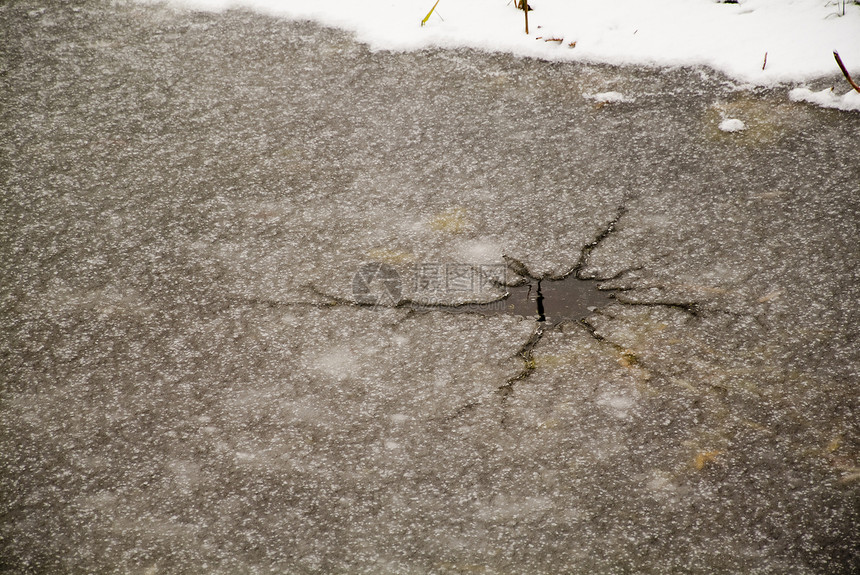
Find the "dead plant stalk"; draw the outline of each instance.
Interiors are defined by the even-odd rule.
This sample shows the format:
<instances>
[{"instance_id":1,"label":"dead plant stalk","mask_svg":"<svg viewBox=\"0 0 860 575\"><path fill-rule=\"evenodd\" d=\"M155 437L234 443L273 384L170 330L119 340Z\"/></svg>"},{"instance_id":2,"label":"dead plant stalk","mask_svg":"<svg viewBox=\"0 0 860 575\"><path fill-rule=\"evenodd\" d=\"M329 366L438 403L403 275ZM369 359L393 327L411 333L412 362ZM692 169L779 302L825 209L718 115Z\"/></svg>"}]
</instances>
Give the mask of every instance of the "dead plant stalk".
<instances>
[{"instance_id":1,"label":"dead plant stalk","mask_svg":"<svg viewBox=\"0 0 860 575\"><path fill-rule=\"evenodd\" d=\"M836 61L840 69L848 82L856 92L860 93L860 86L854 82L849 73L847 69L843 63L837 51L833 52Z\"/></svg>"}]
</instances>

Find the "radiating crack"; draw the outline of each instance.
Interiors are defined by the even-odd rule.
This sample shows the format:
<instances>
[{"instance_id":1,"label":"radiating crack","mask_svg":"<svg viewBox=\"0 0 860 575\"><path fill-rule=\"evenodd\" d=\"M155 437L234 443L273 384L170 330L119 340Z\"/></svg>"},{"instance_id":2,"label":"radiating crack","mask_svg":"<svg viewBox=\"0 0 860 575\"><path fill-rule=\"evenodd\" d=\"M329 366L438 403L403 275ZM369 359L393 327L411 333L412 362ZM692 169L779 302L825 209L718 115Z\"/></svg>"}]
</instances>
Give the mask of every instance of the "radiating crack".
<instances>
[{"instance_id":1,"label":"radiating crack","mask_svg":"<svg viewBox=\"0 0 860 575\"><path fill-rule=\"evenodd\" d=\"M538 345L547 329L552 330L565 322L564 318L547 328L543 311L543 299L540 289L540 282L545 279L553 279L558 280L566 278L571 275L578 280L590 279L582 277L582 271L588 262L588 258L592 251L598 247L602 241L613 232L620 218L626 211L626 207L622 204L618 209L616 215L598 235L593 241L583 246L578 261L570 271L558 278L535 277L524 263L510 256L504 256L505 261L509 268L522 277L537 281L538 296L536 300L538 319L538 326L521 348L517 355L523 360L523 369L515 376L509 379L496 390L501 397L503 402L513 393L515 383L525 380L533 373L536 367L533 352L534 348ZM581 322L595 339L604 341L587 322L584 318ZM502 425L506 418L503 414Z\"/></svg>"},{"instance_id":2,"label":"radiating crack","mask_svg":"<svg viewBox=\"0 0 860 575\"><path fill-rule=\"evenodd\" d=\"M614 299L619 305L649 307L665 307L678 309L694 317L698 317L701 311L699 302L682 302L660 301L633 301L616 298Z\"/></svg>"},{"instance_id":3,"label":"radiating crack","mask_svg":"<svg viewBox=\"0 0 860 575\"><path fill-rule=\"evenodd\" d=\"M504 384L497 388L496 392L500 397L502 404L502 416L500 422L502 427L506 427L507 415L506 403L508 397L513 394L515 384L523 381L530 377L536 367L535 361L533 355L533 350L541 340L546 330L546 325L544 321L539 321L534 332L530 336L520 349L516 355L523 361L523 369L516 375L508 379Z\"/></svg>"},{"instance_id":4,"label":"radiating crack","mask_svg":"<svg viewBox=\"0 0 860 575\"><path fill-rule=\"evenodd\" d=\"M645 266L638 266L622 269L612 276L606 277L600 277L590 278L599 281L606 282L615 280L620 279L625 275L632 272L642 270ZM623 287L619 288L612 288L613 291L627 291L633 288L626 288Z\"/></svg>"},{"instance_id":5,"label":"radiating crack","mask_svg":"<svg viewBox=\"0 0 860 575\"><path fill-rule=\"evenodd\" d=\"M441 421L446 423L463 416L472 411L482 404L480 401L470 401L457 409L454 413L447 416L441 419Z\"/></svg>"},{"instance_id":6,"label":"radiating crack","mask_svg":"<svg viewBox=\"0 0 860 575\"><path fill-rule=\"evenodd\" d=\"M627 273L641 269L642 267L629 268L620 271L610 278L584 278L582 272L587 265L591 253L608 237L614 232L620 219L626 212L627 207L623 204L619 206L615 216L594 240L582 248L579 259L570 272L578 279L599 279L606 281L618 279ZM661 306L679 309L696 318L700 312L700 304L694 301L690 302L655 301L646 302L632 301L615 297L615 301L622 305L654 307ZM616 291L630 291L632 290L620 288ZM595 337L593 329L589 332ZM583 320L582 324L587 325L587 321Z\"/></svg>"},{"instance_id":7,"label":"radiating crack","mask_svg":"<svg viewBox=\"0 0 860 575\"><path fill-rule=\"evenodd\" d=\"M440 311L450 313L459 313L479 315L487 315L481 311L485 309L506 299L510 295L506 293L494 299L482 302L466 302L454 304L441 304L429 303L409 298L402 298L395 304L364 302L332 295L323 291L312 285L308 285L307 288L316 295L330 301L315 305L338 306L336 305L367 308L406 309L412 312L419 312Z\"/></svg>"},{"instance_id":8,"label":"radiating crack","mask_svg":"<svg viewBox=\"0 0 860 575\"><path fill-rule=\"evenodd\" d=\"M503 258L508 268L518 275L524 278L535 280L543 279L532 275L527 266L519 260L510 256L502 255Z\"/></svg>"},{"instance_id":9,"label":"radiating crack","mask_svg":"<svg viewBox=\"0 0 860 575\"><path fill-rule=\"evenodd\" d=\"M259 297L245 297L232 295L226 297L224 301L227 308L236 306L275 309L310 308L327 308L334 307L341 304L341 302L329 301L281 301L274 299Z\"/></svg>"},{"instance_id":10,"label":"radiating crack","mask_svg":"<svg viewBox=\"0 0 860 575\"><path fill-rule=\"evenodd\" d=\"M576 323L586 330L592 338L599 342L609 345L615 349L619 354L623 358L627 361L627 365L638 365L650 374L652 370L643 365L640 359L632 352L627 348L597 333L595 326L588 321L588 318L583 318Z\"/></svg>"},{"instance_id":11,"label":"radiating crack","mask_svg":"<svg viewBox=\"0 0 860 575\"><path fill-rule=\"evenodd\" d=\"M584 318L579 320L578 324L585 328L591 337L600 342L606 342L614 346L621 347L615 344L596 332L596 327L588 321L588 318Z\"/></svg>"},{"instance_id":12,"label":"radiating crack","mask_svg":"<svg viewBox=\"0 0 860 575\"><path fill-rule=\"evenodd\" d=\"M497 391L503 398L511 394L515 383L527 379L533 372L535 368L535 362L533 356L533 351L544 335L546 328L545 322L539 321L535 330L519 350L516 355L522 359L523 363L523 369L516 375L505 382Z\"/></svg>"},{"instance_id":13,"label":"radiating crack","mask_svg":"<svg viewBox=\"0 0 860 575\"><path fill-rule=\"evenodd\" d=\"M533 352L547 330L543 308L543 299L540 289L540 283L545 279L561 280L571 275L576 279L583 280L590 278L583 278L581 272L587 263L590 253L599 246L601 242L613 232L620 218L626 212L626 207L622 204L618 209L615 216L593 241L582 247L578 261L571 270L559 278L539 277L533 275L526 265L519 260L510 256L503 256L508 267L521 277L537 281L538 294L536 300L537 307L538 325L535 330L521 348L517 354L523 361L523 369L515 376L509 379L496 390L503 400L513 393L515 383L525 380L533 373L536 367ZM551 330L566 322L562 320L553 324L547 329ZM589 332L595 337L599 339L593 328Z\"/></svg>"},{"instance_id":14,"label":"radiating crack","mask_svg":"<svg viewBox=\"0 0 860 575\"><path fill-rule=\"evenodd\" d=\"M572 274L578 279L592 279L583 277L582 272L588 262L590 254L610 235L614 232L617 224L626 211L627 207L623 204L618 207L615 217L609 221L607 225L593 241L582 247L578 261L566 276Z\"/></svg>"}]
</instances>

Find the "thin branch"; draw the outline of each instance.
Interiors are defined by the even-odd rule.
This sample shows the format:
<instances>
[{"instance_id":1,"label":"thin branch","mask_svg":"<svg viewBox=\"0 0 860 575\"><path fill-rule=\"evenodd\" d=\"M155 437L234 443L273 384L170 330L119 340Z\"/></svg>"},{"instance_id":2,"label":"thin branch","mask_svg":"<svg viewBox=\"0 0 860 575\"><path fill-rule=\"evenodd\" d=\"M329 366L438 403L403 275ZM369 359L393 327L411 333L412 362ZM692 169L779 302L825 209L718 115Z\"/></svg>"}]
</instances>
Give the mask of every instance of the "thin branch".
<instances>
[{"instance_id":1,"label":"thin branch","mask_svg":"<svg viewBox=\"0 0 860 575\"><path fill-rule=\"evenodd\" d=\"M840 69L848 82L856 92L860 93L860 86L853 81L847 69L843 63L837 51L832 52Z\"/></svg>"}]
</instances>

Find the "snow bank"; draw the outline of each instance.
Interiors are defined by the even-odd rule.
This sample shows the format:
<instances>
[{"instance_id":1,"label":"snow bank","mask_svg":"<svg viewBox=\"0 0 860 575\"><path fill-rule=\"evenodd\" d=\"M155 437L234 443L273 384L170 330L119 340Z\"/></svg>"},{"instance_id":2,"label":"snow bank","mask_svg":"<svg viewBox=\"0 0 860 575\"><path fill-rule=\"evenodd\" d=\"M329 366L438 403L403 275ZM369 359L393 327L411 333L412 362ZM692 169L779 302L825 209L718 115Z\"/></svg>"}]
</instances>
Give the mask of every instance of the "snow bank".
<instances>
[{"instance_id":1,"label":"snow bank","mask_svg":"<svg viewBox=\"0 0 860 575\"><path fill-rule=\"evenodd\" d=\"M822 107L831 108L847 111L860 111L860 93L852 90L840 96L832 89L826 89L818 92L814 92L807 88L796 88L789 93L789 98L793 101L802 101L818 105Z\"/></svg>"},{"instance_id":2,"label":"snow bank","mask_svg":"<svg viewBox=\"0 0 860 575\"><path fill-rule=\"evenodd\" d=\"M758 85L804 81L838 72L831 51L838 50L849 69L860 69L860 6L848 0L843 17L841 2L822 0L744 0L732 5L710 0L662 0L657 3L638 0L531 0L532 10L529 14L530 35L525 35L523 12L515 9L513 0L441 0L424 27L420 25L435 0L173 0L173 4L212 10L245 7L288 18L309 19L356 32L358 39L377 49L416 49L429 46L457 47L466 46L555 60L584 60L617 64L650 65L707 65L739 81Z\"/></svg>"},{"instance_id":3,"label":"snow bank","mask_svg":"<svg viewBox=\"0 0 860 575\"><path fill-rule=\"evenodd\" d=\"M860 76L860 3L826 0L741 0L737 3L725 3L718 0L662 0L658 3L629 0L530 0L529 35L524 34L524 13L514 7L519 0L440 0L424 26L422 22L435 0L166 0L173 4L188 8L208 10L247 8L290 19L307 19L354 32L358 39L376 50L409 50L430 47L471 47L551 60L597 62L621 65L708 66L745 85L759 86L804 82L839 73L832 54L837 49L848 67ZM837 96L806 91L793 91L792 99L845 110L857 110L856 96Z\"/></svg>"}]
</instances>

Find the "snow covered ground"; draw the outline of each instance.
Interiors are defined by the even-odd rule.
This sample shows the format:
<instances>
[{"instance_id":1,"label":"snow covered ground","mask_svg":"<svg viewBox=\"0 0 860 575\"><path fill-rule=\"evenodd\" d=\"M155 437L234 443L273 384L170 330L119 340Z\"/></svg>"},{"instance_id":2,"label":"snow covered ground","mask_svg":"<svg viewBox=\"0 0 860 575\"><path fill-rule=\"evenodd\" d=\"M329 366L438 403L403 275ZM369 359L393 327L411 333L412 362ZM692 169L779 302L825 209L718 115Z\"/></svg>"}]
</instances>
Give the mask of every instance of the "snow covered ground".
<instances>
[{"instance_id":1,"label":"snow covered ground","mask_svg":"<svg viewBox=\"0 0 860 575\"><path fill-rule=\"evenodd\" d=\"M736 3L724 3L713 0L667 0L657 3L634 0L532 0L528 36L524 32L524 13L515 9L515 0L440 0L423 27L421 22L433 5L433 0L313 0L173 0L176 4L211 10L245 7L293 19L308 19L355 32L358 39L376 49L408 50L429 47L470 47L553 60L656 66L683 66L706 65L743 84L764 85L800 83L839 73L832 52L838 50L847 66L860 76L860 6L853 1L803 0L742 0ZM835 93L795 94L796 98L833 108L860 110L860 94L841 97L850 88L844 82L836 87Z\"/></svg>"}]
</instances>

